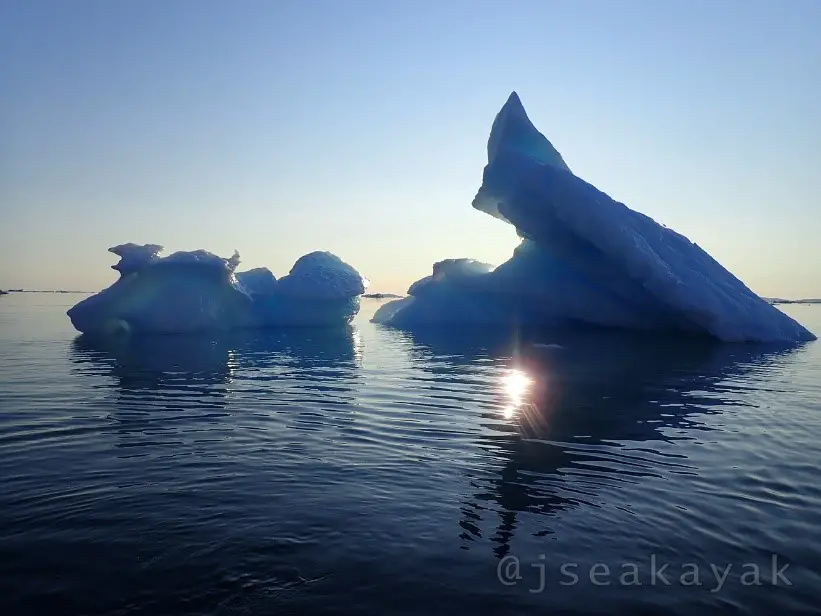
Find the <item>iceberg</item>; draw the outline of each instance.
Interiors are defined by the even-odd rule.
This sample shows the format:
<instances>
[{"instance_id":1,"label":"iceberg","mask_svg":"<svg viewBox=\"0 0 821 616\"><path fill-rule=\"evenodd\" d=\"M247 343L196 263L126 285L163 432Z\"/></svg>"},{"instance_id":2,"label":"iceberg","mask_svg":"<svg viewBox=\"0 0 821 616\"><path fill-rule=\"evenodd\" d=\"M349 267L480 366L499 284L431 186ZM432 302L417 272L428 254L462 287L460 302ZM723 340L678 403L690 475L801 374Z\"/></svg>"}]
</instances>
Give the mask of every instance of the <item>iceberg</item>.
<instances>
[{"instance_id":1,"label":"iceberg","mask_svg":"<svg viewBox=\"0 0 821 616\"><path fill-rule=\"evenodd\" d=\"M467 259L450 259L434 264L433 274L413 283L406 298L382 305L372 318L374 322L405 328L452 323L512 323L557 327L607 327L706 336L729 342L796 342L816 339L815 335L759 296L690 239L615 200L573 173L558 151L532 124L518 96L514 91L494 119L487 147L488 161L472 207L515 227L522 241L509 260L496 268Z\"/></svg>"},{"instance_id":2,"label":"iceberg","mask_svg":"<svg viewBox=\"0 0 821 616\"><path fill-rule=\"evenodd\" d=\"M121 261L110 267L120 273L120 278L109 287L73 306L66 312L74 327L84 334L109 334L121 332L148 333L186 333L280 326L327 326L348 324L359 311L360 297L369 283L354 268L329 252L314 252L299 258L287 275L278 280L268 268L257 268L242 272L235 271L240 262L239 253L226 259L204 250L177 252L165 257L160 256L163 246L153 244L139 245L130 243L111 247L109 251L119 256Z\"/></svg>"}]
</instances>

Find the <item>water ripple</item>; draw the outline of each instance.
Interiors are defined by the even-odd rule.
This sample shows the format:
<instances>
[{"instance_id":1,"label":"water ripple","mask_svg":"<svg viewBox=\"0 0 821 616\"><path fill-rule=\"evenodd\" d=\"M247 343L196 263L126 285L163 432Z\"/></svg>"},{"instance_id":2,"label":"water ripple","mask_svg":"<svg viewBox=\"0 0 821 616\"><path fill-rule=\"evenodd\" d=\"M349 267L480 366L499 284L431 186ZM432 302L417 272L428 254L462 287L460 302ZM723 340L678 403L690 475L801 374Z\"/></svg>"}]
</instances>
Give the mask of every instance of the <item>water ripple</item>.
<instances>
[{"instance_id":1,"label":"water ripple","mask_svg":"<svg viewBox=\"0 0 821 616\"><path fill-rule=\"evenodd\" d=\"M821 541L821 491L815 478L821 447L821 427L818 344L789 349L655 340L609 332L506 332L469 329L408 333L368 324L367 313L352 327L330 330L246 332L213 337L150 337L137 340L90 340L60 329L62 314L51 305L18 307L4 303L0 321L20 324L20 331L0 330L0 457L0 572L3 614L121 614L410 613L469 610L478 613L530 613L541 610L599 613L602 606L631 613L661 609L670 614L811 612L821 599L817 548ZM615 568L633 562L647 576L650 556L670 560L673 569L687 563L735 565L722 592L690 588L596 586L588 578L554 592L532 593L536 563L550 569L555 591L562 563L574 563L580 573L598 563ZM742 563L757 563L769 576L773 554L791 563L792 588L741 585ZM496 577L496 565L512 555L521 560L523 578L512 587ZM561 352L530 343L559 343Z\"/></svg>"}]
</instances>

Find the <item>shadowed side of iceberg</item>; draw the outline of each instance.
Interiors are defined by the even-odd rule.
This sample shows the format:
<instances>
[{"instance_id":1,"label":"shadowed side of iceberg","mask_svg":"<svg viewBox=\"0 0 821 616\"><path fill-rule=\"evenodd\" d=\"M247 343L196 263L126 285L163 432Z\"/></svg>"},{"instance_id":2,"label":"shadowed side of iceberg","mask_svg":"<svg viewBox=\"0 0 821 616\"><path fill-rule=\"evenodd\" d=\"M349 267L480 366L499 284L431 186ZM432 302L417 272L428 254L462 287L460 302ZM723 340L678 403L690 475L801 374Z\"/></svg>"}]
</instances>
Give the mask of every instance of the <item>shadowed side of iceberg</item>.
<instances>
[{"instance_id":1,"label":"shadowed side of iceberg","mask_svg":"<svg viewBox=\"0 0 821 616\"><path fill-rule=\"evenodd\" d=\"M754 293L701 248L683 236L616 201L572 173L555 148L531 123L517 95L513 93L494 121L488 144L488 162L473 207L514 225L523 241L510 260L492 271L473 274L468 285L445 278L423 294L408 292L413 297L385 305L374 317L374 321L404 327L439 321L470 321L477 313L486 321L512 321L554 325L575 324L672 331L713 337L725 341L792 342L816 339L812 333Z\"/></svg>"},{"instance_id":2,"label":"shadowed side of iceberg","mask_svg":"<svg viewBox=\"0 0 821 616\"><path fill-rule=\"evenodd\" d=\"M443 324L523 325L555 327L587 325L647 330L685 330L686 323L660 308L658 304L641 295L638 288L633 296L624 296L590 280L579 271L557 259L537 243L525 239L508 261L494 269L457 276L429 276L412 285L406 298L384 304L374 315L372 321L405 328Z\"/></svg>"},{"instance_id":3,"label":"shadowed side of iceberg","mask_svg":"<svg viewBox=\"0 0 821 616\"><path fill-rule=\"evenodd\" d=\"M108 334L121 332L166 333L184 333L278 326L323 326L349 323L359 310L359 296L364 292L367 281L353 268L331 253L317 252L299 258L289 274L278 280L266 267L235 273L240 260L237 252L228 260L203 250L176 253L160 258L161 246L126 244L109 249L122 258L113 268L120 272L120 278L111 286L73 306L67 313L74 327L83 333Z\"/></svg>"}]
</instances>

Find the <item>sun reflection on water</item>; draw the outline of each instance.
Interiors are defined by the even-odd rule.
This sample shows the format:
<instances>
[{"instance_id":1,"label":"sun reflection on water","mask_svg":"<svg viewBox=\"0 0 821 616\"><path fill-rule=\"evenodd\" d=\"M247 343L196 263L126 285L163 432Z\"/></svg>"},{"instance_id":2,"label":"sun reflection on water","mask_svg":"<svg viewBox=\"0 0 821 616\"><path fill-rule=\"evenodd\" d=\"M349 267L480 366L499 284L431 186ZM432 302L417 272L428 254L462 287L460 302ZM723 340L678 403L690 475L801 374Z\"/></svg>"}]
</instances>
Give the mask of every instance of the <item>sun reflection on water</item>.
<instances>
[{"instance_id":1,"label":"sun reflection on water","mask_svg":"<svg viewBox=\"0 0 821 616\"><path fill-rule=\"evenodd\" d=\"M511 369L503 378L503 384L509 399L507 404L503 410L503 414L506 419L511 419L524 402L529 389L532 383L532 379L523 371L518 369Z\"/></svg>"},{"instance_id":2,"label":"sun reflection on water","mask_svg":"<svg viewBox=\"0 0 821 616\"><path fill-rule=\"evenodd\" d=\"M364 345L361 332L356 327L352 332L351 338L354 361L357 365L361 365L363 360L363 353Z\"/></svg>"}]
</instances>

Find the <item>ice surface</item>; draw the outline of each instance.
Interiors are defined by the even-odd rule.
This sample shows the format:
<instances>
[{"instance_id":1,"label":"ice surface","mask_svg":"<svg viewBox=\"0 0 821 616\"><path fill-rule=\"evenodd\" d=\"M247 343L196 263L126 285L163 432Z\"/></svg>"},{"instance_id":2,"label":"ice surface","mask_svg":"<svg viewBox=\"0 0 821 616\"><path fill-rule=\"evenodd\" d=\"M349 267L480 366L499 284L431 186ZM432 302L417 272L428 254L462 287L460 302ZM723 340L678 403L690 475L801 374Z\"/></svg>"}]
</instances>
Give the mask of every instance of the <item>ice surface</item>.
<instances>
[{"instance_id":1,"label":"ice surface","mask_svg":"<svg viewBox=\"0 0 821 616\"><path fill-rule=\"evenodd\" d=\"M288 325L331 325L348 323L359 310L359 295L364 293L366 282L355 269L330 253L316 252L300 258L289 274L278 281L267 268L259 268L243 272L235 272L240 261L238 253L227 259L204 250L174 253L161 258L162 246L125 244L109 249L122 258L114 267L121 275L113 285L73 306L67 313L76 329L85 333L141 332L174 333Z\"/></svg>"},{"instance_id":2,"label":"ice surface","mask_svg":"<svg viewBox=\"0 0 821 616\"><path fill-rule=\"evenodd\" d=\"M455 284L464 283L472 276L488 273L494 268L490 265L470 259L448 259L435 263L433 267L433 274L417 281L409 288L409 295L418 296L425 292L425 288L435 288L438 284L446 282Z\"/></svg>"},{"instance_id":3,"label":"ice surface","mask_svg":"<svg viewBox=\"0 0 821 616\"><path fill-rule=\"evenodd\" d=\"M405 328L432 323L497 322L519 322L546 325L591 325L651 330L671 330L711 336L726 341L791 342L816 339L813 334L753 292L696 244L687 238L616 201L572 173L556 149L531 123L517 95L513 93L494 120L488 143L488 162L473 207L514 225L523 240L510 260L487 273L458 269L458 275L429 276L411 285L408 298L383 305L372 320ZM446 263L462 263L468 260L451 260Z\"/></svg>"},{"instance_id":4,"label":"ice surface","mask_svg":"<svg viewBox=\"0 0 821 616\"><path fill-rule=\"evenodd\" d=\"M362 294L368 283L355 269L343 262L330 252L313 252L298 259L287 276L279 280L278 287L279 292L293 297L330 300L337 299L343 299Z\"/></svg>"},{"instance_id":5,"label":"ice surface","mask_svg":"<svg viewBox=\"0 0 821 616\"><path fill-rule=\"evenodd\" d=\"M275 292L277 280L271 271L267 268L262 267L236 273L236 279L244 291L250 295L270 295Z\"/></svg>"},{"instance_id":6,"label":"ice surface","mask_svg":"<svg viewBox=\"0 0 821 616\"><path fill-rule=\"evenodd\" d=\"M121 261L111 267L123 274L136 270L156 259L163 249L163 246L150 244L146 245L139 245L132 243L110 247L109 251L121 257Z\"/></svg>"},{"instance_id":7,"label":"ice surface","mask_svg":"<svg viewBox=\"0 0 821 616\"><path fill-rule=\"evenodd\" d=\"M549 165L567 171L571 171L560 154L545 136L535 129L526 112L517 93L513 92L494 120L488 142L488 162L491 164L508 155L521 155L531 157L536 162Z\"/></svg>"}]
</instances>

